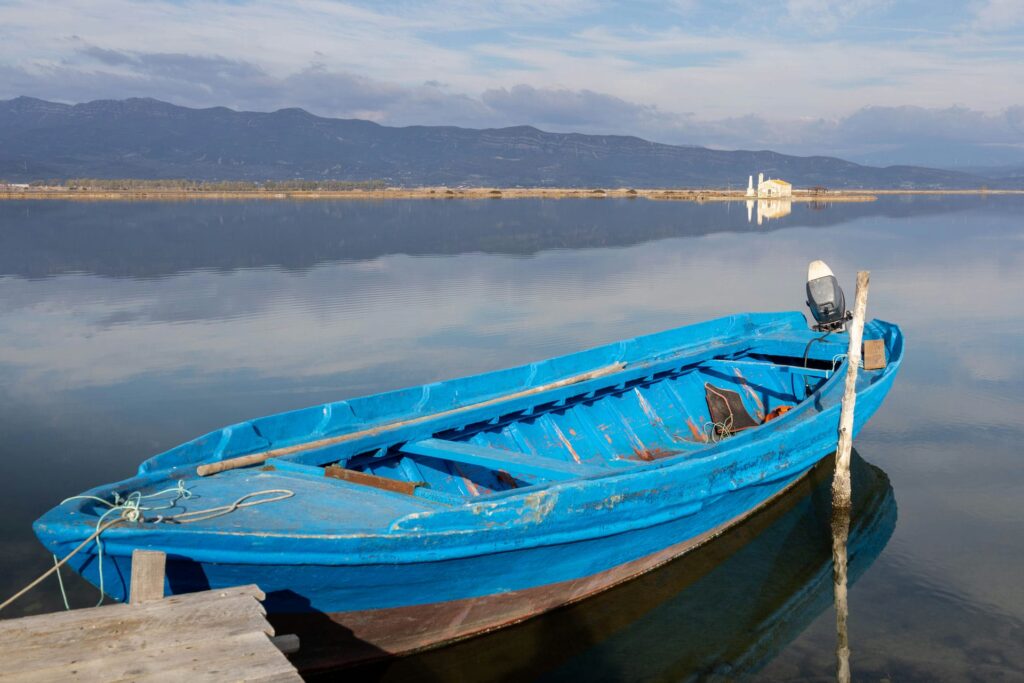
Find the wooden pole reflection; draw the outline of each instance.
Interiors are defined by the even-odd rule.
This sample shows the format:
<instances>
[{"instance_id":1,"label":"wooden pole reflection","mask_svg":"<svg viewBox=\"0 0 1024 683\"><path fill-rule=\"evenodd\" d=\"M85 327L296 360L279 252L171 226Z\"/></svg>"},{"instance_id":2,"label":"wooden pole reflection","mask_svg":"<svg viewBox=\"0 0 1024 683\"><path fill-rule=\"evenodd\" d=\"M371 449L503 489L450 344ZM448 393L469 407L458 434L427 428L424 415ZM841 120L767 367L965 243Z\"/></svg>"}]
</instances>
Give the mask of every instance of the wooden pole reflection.
<instances>
[{"instance_id":1,"label":"wooden pole reflection","mask_svg":"<svg viewBox=\"0 0 1024 683\"><path fill-rule=\"evenodd\" d=\"M850 508L836 505L833 509L831 523L833 547L834 602L836 615L837 643L836 648L836 678L839 683L848 683L851 679L849 659L850 654L847 624L848 615L847 574L847 545L850 523Z\"/></svg>"}]
</instances>

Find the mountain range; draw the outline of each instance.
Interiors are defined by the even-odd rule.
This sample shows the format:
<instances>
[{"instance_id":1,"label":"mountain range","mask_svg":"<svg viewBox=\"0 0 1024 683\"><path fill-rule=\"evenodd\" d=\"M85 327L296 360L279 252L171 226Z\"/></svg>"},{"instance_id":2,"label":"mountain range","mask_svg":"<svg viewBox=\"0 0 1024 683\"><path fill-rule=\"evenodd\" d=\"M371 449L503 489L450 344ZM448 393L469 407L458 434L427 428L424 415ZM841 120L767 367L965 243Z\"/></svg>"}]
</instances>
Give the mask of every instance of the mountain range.
<instances>
[{"instance_id":1,"label":"mountain range","mask_svg":"<svg viewBox=\"0 0 1024 683\"><path fill-rule=\"evenodd\" d=\"M0 102L0 178L9 182L77 178L184 178L200 180L383 180L394 185L609 187L745 187L749 175L760 173L788 180L798 187L931 189L1017 186L1020 179L1014 172L999 180L970 173L911 166L872 167L824 156L792 156L769 151L732 151L657 143L630 136L551 133L529 126L483 129L436 126L387 127L367 120L323 118L295 108L265 113L237 111L223 107L192 109L153 99L100 100L72 105L20 97Z\"/></svg>"}]
</instances>

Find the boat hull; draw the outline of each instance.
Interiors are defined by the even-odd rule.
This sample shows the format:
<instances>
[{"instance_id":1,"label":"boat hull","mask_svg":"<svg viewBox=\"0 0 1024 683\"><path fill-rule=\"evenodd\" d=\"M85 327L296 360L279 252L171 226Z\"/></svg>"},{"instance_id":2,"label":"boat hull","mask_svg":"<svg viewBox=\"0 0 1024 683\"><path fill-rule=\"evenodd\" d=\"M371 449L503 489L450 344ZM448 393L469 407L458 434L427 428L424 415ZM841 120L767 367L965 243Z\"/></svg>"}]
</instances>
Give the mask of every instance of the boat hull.
<instances>
[{"instance_id":1,"label":"boat hull","mask_svg":"<svg viewBox=\"0 0 1024 683\"><path fill-rule=\"evenodd\" d=\"M790 478L742 492L751 505L742 513L720 522L721 510L710 510L688 526L712 523L711 527L655 551L587 576L535 587L462 599L389 608L330 612L271 612L270 619L279 633L297 633L303 645L294 662L305 672L337 668L439 647L521 622L560 607L580 601L651 571L684 555L746 520L790 491L806 475L806 470ZM654 530L662 537L687 532L677 524ZM619 540L623 546L645 545L643 539L628 534ZM559 552L574 553L583 550L565 546Z\"/></svg>"}]
</instances>

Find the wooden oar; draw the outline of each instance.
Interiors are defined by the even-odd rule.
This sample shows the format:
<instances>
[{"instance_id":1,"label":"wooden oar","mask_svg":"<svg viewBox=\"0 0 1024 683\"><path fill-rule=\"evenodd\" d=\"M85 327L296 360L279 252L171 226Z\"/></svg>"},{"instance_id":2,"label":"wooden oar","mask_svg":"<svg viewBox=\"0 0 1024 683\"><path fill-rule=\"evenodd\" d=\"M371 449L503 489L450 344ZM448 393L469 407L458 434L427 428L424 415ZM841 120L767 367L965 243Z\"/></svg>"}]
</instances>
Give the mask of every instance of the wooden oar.
<instances>
[{"instance_id":1,"label":"wooden oar","mask_svg":"<svg viewBox=\"0 0 1024 683\"><path fill-rule=\"evenodd\" d=\"M620 362L611 365L550 383L480 402L406 420L382 424L359 431L250 454L198 466L197 471L198 476L205 476L233 469L260 464L271 458L312 450L371 436L437 419L454 415L556 389L620 372L627 364Z\"/></svg>"}]
</instances>

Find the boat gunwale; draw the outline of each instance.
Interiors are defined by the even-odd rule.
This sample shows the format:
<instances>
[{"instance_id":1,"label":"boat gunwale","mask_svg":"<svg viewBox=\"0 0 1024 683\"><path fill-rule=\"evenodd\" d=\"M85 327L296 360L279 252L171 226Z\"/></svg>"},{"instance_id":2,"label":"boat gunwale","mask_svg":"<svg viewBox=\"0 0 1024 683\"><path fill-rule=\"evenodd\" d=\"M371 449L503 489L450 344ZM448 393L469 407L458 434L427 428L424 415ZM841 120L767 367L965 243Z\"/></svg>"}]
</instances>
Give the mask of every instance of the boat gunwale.
<instances>
[{"instance_id":1,"label":"boat gunwale","mask_svg":"<svg viewBox=\"0 0 1024 683\"><path fill-rule=\"evenodd\" d=\"M418 529L375 531L367 533L313 534L297 532L278 532L180 528L186 537L257 537L266 539L340 541L368 541L377 540L400 544L410 539L421 539L425 537L469 537L483 533L508 531L508 527L489 527L476 526L442 529ZM576 529L534 536L529 543L507 548L492 547L482 548L477 545L438 549L436 557L426 557L422 549L408 552L411 557L405 559L397 549L387 549L388 562L409 563L463 558L537 546L545 546L585 540L590 537ZM641 463L636 467L588 477L588 481L633 478L680 466L703 464L737 450L749 448L752 444L736 444L739 436L715 445L715 452L706 458L686 461L675 458L649 463ZM595 538L618 535L668 522L674 519L697 513L704 506L698 503L727 495L728 490L697 499L698 505L684 514L677 508L670 507L659 514L628 520L617 528L607 524L591 535ZM114 527L106 532L104 545L111 554L126 553L138 545L140 533L162 534L180 530L172 526L160 528L152 526L134 525L123 527ZM365 564L365 557L345 558L329 547L320 552L288 553L277 558L278 564ZM231 561L228 557L235 556L240 564L259 564L251 558L266 550L206 549L192 546L183 549L189 558L198 561ZM902 344L899 354L890 360L878 379L858 392L859 396L883 386L898 368L902 359ZM521 489L514 490L525 495L543 493L558 495L560 489L568 489L581 479L573 479L549 484L531 492ZM745 484L740 489L772 482L792 475L795 467L790 467L769 477ZM470 499L463 505L442 507L439 512L457 512L476 505L505 501ZM841 408L838 403L818 413L814 419L822 419ZM808 398L822 393L824 385ZM175 544L168 543L168 550L173 553ZM72 526L58 523L47 526Z\"/></svg>"}]
</instances>

